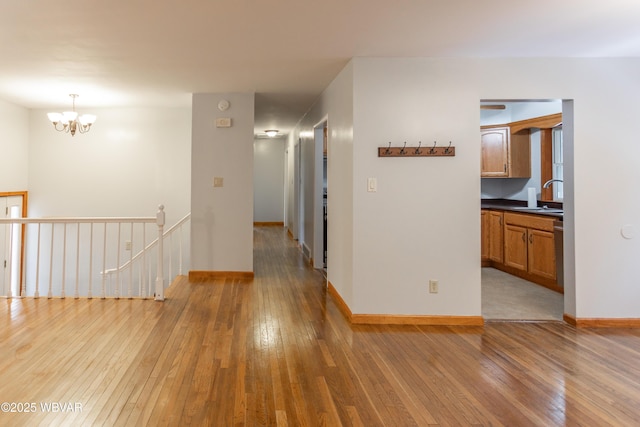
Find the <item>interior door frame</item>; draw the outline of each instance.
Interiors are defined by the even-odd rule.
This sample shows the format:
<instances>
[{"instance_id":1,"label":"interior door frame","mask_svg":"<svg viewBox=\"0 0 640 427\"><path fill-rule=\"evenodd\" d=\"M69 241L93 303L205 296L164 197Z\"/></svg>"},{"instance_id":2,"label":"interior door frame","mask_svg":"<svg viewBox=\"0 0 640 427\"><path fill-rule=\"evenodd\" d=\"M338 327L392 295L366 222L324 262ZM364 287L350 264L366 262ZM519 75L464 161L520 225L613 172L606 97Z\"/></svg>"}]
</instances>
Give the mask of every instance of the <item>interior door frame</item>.
<instances>
[{"instance_id":1,"label":"interior door frame","mask_svg":"<svg viewBox=\"0 0 640 427\"><path fill-rule=\"evenodd\" d=\"M25 242L26 224L21 224L20 261L19 288L19 295L22 295L24 290L23 288L23 284L25 249ZM28 217L28 191L13 191L11 192L0 192L0 197L11 197L15 196L22 197L22 217Z\"/></svg>"}]
</instances>

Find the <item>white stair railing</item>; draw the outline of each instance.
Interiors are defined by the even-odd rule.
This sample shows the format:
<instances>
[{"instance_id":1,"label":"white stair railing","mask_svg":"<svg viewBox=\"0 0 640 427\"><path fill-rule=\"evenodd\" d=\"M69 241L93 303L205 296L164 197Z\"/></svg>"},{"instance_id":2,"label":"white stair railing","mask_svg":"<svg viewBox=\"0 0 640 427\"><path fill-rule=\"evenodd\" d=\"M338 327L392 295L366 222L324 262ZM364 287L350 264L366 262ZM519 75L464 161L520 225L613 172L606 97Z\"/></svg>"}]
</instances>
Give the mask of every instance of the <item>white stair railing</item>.
<instances>
[{"instance_id":1,"label":"white stair railing","mask_svg":"<svg viewBox=\"0 0 640 427\"><path fill-rule=\"evenodd\" d=\"M5 227L10 235L8 247L4 251L9 259L5 264L9 267L1 282L0 295L10 298L29 296L39 298L43 292L48 297L66 297L71 289L75 298L83 297L118 298L125 297L154 298L160 301L164 300L164 278L165 260L163 240L165 219L164 206L160 206L155 217L83 218L14 218L0 219L0 227ZM108 265L121 265L121 259L125 259L128 251L130 267L128 278L123 280L121 268L112 269L115 273L115 283L111 280ZM133 269L133 252L136 247L143 248L140 263ZM146 243L147 234L158 236L154 243ZM22 262L14 262L13 256L23 254ZM14 238L18 232L24 240ZM151 277L155 269L155 284Z\"/></svg>"},{"instance_id":2,"label":"white stair railing","mask_svg":"<svg viewBox=\"0 0 640 427\"><path fill-rule=\"evenodd\" d=\"M173 273L173 260L174 252L177 252L178 262L178 271L177 275L183 275L184 249L183 229L190 219L190 212L162 234L162 239L157 238L146 246L135 255L131 256L131 258L122 264L118 263L119 267L108 269L103 272L108 278L110 282L115 276L115 280L118 281L118 277L123 274L128 274L131 279L134 269L137 263L144 262L149 253L156 247L163 245L162 251L168 254L168 259L163 264L168 270L168 278L170 282L176 277ZM174 246L173 236L178 233L178 243L177 248ZM168 247L164 248L164 244L168 241ZM132 283L130 278L129 283Z\"/></svg>"}]
</instances>

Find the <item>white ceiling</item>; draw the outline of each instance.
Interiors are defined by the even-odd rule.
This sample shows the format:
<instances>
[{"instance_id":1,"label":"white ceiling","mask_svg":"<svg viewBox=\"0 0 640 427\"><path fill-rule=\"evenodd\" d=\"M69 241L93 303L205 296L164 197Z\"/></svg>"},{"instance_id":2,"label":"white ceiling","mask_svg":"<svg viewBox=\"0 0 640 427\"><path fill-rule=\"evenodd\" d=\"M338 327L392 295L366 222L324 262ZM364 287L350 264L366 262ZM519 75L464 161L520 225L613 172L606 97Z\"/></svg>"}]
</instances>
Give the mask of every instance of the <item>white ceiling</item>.
<instances>
[{"instance_id":1,"label":"white ceiling","mask_svg":"<svg viewBox=\"0 0 640 427\"><path fill-rule=\"evenodd\" d=\"M28 0L18 1L2 0L0 9L0 99L29 108L66 108L69 104L68 93L80 93L77 105L80 111L93 107L143 106L188 106L195 92L256 92L256 132L273 127L287 133L342 68L353 56L440 57L640 57L640 1L636 0L341 0L85 0Z\"/></svg>"}]
</instances>

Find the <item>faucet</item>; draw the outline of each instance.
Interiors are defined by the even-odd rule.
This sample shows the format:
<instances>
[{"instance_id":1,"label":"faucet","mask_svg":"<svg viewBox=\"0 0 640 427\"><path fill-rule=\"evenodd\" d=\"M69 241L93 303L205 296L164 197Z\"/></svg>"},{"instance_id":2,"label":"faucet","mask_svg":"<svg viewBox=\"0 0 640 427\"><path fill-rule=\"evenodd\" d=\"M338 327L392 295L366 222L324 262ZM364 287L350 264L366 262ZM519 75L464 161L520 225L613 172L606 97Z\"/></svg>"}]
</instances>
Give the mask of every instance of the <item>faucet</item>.
<instances>
[{"instance_id":1,"label":"faucet","mask_svg":"<svg viewBox=\"0 0 640 427\"><path fill-rule=\"evenodd\" d=\"M543 188L547 188L554 182L558 182L562 183L564 181L560 179L552 179L547 181L546 181L543 186Z\"/></svg>"}]
</instances>

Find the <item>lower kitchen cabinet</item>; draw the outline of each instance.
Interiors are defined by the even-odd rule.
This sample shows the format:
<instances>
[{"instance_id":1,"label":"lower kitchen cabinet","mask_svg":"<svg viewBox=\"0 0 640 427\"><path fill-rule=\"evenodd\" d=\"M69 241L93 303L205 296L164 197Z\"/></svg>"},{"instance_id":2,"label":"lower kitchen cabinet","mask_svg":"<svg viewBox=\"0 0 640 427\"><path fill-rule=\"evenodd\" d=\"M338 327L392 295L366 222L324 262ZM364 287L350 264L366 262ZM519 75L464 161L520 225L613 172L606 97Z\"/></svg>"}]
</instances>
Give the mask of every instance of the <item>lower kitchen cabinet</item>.
<instances>
[{"instance_id":1,"label":"lower kitchen cabinet","mask_svg":"<svg viewBox=\"0 0 640 427\"><path fill-rule=\"evenodd\" d=\"M491 261L499 263L503 263L504 242L503 219L503 212L499 211L489 211L489 239L488 256Z\"/></svg>"},{"instance_id":2,"label":"lower kitchen cabinet","mask_svg":"<svg viewBox=\"0 0 640 427\"><path fill-rule=\"evenodd\" d=\"M527 232L527 228L510 224L506 224L504 228L505 240L505 252L504 265L520 270L527 271L528 267L528 255Z\"/></svg>"},{"instance_id":3,"label":"lower kitchen cabinet","mask_svg":"<svg viewBox=\"0 0 640 427\"><path fill-rule=\"evenodd\" d=\"M556 278L556 263L553 227L554 219L533 215L504 213L505 227L505 265L518 270L525 271L531 275L555 282Z\"/></svg>"},{"instance_id":4,"label":"lower kitchen cabinet","mask_svg":"<svg viewBox=\"0 0 640 427\"><path fill-rule=\"evenodd\" d=\"M556 274L555 240L553 232L544 231L535 229L528 229L528 236L529 243L528 250L528 271L532 274L550 279L555 281L557 279Z\"/></svg>"},{"instance_id":5,"label":"lower kitchen cabinet","mask_svg":"<svg viewBox=\"0 0 640 427\"><path fill-rule=\"evenodd\" d=\"M489 256L489 210L481 210L481 258L483 265L488 260Z\"/></svg>"},{"instance_id":6,"label":"lower kitchen cabinet","mask_svg":"<svg viewBox=\"0 0 640 427\"><path fill-rule=\"evenodd\" d=\"M504 244L503 235L503 211L481 210L481 227L482 249L481 254L483 266L488 266L490 262L503 263Z\"/></svg>"},{"instance_id":7,"label":"lower kitchen cabinet","mask_svg":"<svg viewBox=\"0 0 640 427\"><path fill-rule=\"evenodd\" d=\"M557 291L562 292L562 287L558 286L556 274L556 261L554 227L554 218L542 216L499 211L500 210L482 210L482 265L494 267Z\"/></svg>"}]
</instances>

